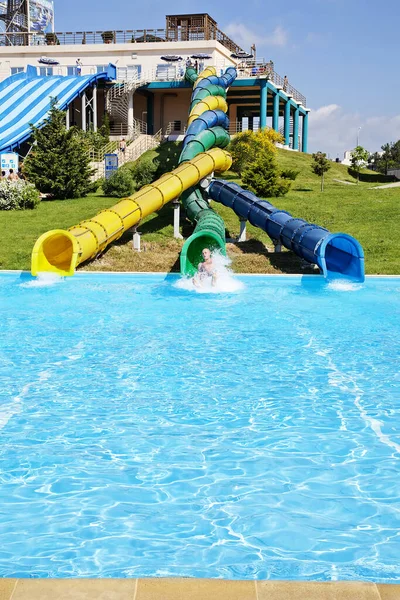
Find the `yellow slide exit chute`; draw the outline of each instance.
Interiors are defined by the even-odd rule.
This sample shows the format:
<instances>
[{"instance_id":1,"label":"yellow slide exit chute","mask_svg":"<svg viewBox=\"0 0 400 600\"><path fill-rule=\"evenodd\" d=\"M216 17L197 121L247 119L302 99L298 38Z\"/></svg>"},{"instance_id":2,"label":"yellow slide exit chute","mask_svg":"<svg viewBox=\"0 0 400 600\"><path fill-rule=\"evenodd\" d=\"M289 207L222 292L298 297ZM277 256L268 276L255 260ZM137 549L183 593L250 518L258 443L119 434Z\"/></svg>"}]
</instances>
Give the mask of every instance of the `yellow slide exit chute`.
<instances>
[{"instance_id":1,"label":"yellow slide exit chute","mask_svg":"<svg viewBox=\"0 0 400 600\"><path fill-rule=\"evenodd\" d=\"M52 272L64 276L73 275L77 266L81 263L98 255L105 249L107 245L119 238L124 232L140 222L143 218L160 209L167 203L178 197L187 189L197 184L202 179L214 171L222 172L230 168L231 158L227 152L218 148L214 148L204 153L201 153L192 160L183 163L173 171L164 175L152 184L145 186L139 191L131 196L122 200L112 207L99 212L94 218L86 220L67 230L54 229L39 237L33 248L31 262L31 273L35 276L42 272Z\"/></svg>"}]
</instances>

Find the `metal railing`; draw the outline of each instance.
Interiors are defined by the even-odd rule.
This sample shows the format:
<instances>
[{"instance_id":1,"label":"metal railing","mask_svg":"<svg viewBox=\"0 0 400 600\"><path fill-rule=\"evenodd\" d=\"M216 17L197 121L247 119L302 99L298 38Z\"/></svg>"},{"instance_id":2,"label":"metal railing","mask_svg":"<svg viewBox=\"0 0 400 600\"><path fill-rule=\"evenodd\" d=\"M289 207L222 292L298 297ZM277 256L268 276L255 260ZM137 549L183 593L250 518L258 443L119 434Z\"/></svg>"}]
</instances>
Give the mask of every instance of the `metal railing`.
<instances>
[{"instance_id":1,"label":"metal railing","mask_svg":"<svg viewBox=\"0 0 400 600\"><path fill-rule=\"evenodd\" d=\"M110 127L110 137L125 137L126 140L132 140L142 134L147 135L147 123L139 119L134 119L133 126L130 126L126 123L122 123L112 124Z\"/></svg>"},{"instance_id":2,"label":"metal railing","mask_svg":"<svg viewBox=\"0 0 400 600\"><path fill-rule=\"evenodd\" d=\"M31 46L44 45L65 45L88 44L107 44L163 42L194 41L201 41L215 39L232 52L242 52L242 48L217 28L211 31L204 27L191 27L182 29L161 28L153 29L139 29L92 31L64 32L57 32L53 34L30 33L24 32L12 33L0 32L0 45L10 46L15 45Z\"/></svg>"},{"instance_id":3,"label":"metal railing","mask_svg":"<svg viewBox=\"0 0 400 600\"><path fill-rule=\"evenodd\" d=\"M186 124L182 123L182 121L170 121L165 128L164 132L164 136L175 135L182 135L186 133L186 128L187 130Z\"/></svg>"},{"instance_id":4,"label":"metal railing","mask_svg":"<svg viewBox=\"0 0 400 600\"><path fill-rule=\"evenodd\" d=\"M281 88L284 92L293 97L296 101L301 103L306 108L306 97L302 94L283 77L275 71L273 63L262 60L254 61L249 61L243 61L237 65L237 79L241 79L265 77L276 86Z\"/></svg>"},{"instance_id":5,"label":"metal railing","mask_svg":"<svg viewBox=\"0 0 400 600\"><path fill-rule=\"evenodd\" d=\"M141 126L138 119L138 125L135 136L127 141L125 152L120 152L118 141L111 141L100 150L96 151L90 151L89 155L93 167L95 171L91 179L95 181L105 176L104 155L108 153L113 153L118 155L119 162L119 166L131 161L137 160L143 153L150 149L157 147L162 142L162 131L161 129L153 135L140 132Z\"/></svg>"}]
</instances>

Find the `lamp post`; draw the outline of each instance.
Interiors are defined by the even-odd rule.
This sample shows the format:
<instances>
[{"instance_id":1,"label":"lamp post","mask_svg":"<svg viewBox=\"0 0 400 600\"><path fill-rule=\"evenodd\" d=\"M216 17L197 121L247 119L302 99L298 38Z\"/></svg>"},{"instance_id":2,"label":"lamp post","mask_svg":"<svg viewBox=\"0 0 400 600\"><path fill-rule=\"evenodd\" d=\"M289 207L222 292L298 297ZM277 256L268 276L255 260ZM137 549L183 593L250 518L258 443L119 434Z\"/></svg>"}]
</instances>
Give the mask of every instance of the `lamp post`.
<instances>
[{"instance_id":1,"label":"lamp post","mask_svg":"<svg viewBox=\"0 0 400 600\"><path fill-rule=\"evenodd\" d=\"M357 148L359 145L359 133L362 127L361 126L358 128L357 135Z\"/></svg>"}]
</instances>

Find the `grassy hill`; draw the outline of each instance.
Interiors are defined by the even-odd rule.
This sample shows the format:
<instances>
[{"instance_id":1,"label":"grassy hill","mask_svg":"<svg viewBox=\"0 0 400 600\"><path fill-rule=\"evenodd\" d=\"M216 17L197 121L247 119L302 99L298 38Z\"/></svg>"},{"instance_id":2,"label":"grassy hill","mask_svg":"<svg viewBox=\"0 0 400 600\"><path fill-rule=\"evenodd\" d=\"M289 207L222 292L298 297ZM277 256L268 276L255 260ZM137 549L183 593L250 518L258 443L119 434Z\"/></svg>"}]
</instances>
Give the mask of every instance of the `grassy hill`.
<instances>
[{"instance_id":1,"label":"grassy hill","mask_svg":"<svg viewBox=\"0 0 400 600\"><path fill-rule=\"evenodd\" d=\"M320 192L320 178L311 172L312 155L278 149L277 157L280 168L297 169L300 173L287 196L271 200L275 205L311 222L327 228L333 232L345 232L357 238L364 247L367 273L400 274L400 188L384 189L370 189L391 180L379 174L366 170L361 173L360 183L353 177L346 166L334 162L325 179L325 192ZM148 217L141 226L143 244L145 252L132 256L127 239L89 266L90 269L143 270L179 270L178 254L182 243L173 239L173 221L172 207L166 206L160 213ZM247 225L247 242L240 244L228 244L228 253L233 262L232 267L236 272L283 273L307 272L300 260L292 253L285 250L280 254L274 254L270 238L261 230ZM179 154L180 144L169 143L146 154L173 168ZM239 232L239 220L231 210L214 202L213 207L224 219L229 237L235 238ZM188 237L194 228L188 223L183 221L183 236ZM224 173L224 179L241 182L233 172Z\"/></svg>"},{"instance_id":2,"label":"grassy hill","mask_svg":"<svg viewBox=\"0 0 400 600\"><path fill-rule=\"evenodd\" d=\"M325 180L325 191L320 193L320 178L311 172L311 156L279 149L276 155L280 166L301 171L286 197L269 200L278 207L287 210L296 216L325 227L334 232L345 232L357 238L364 247L367 273L400 274L400 188L384 189L372 189L385 181L384 176L365 170L358 185L345 166L333 162ZM42 202L37 210L20 212L0 212L0 268L18 268L29 269L31 252L34 242L41 233L54 228L67 228L105 208L113 205L117 201L97 194L81 200ZM173 239L173 208L168 204L165 208L145 219L141 225L143 253L132 253L131 234L126 234L106 251L103 256L82 267L90 270L157 271L179 271L179 253L183 242ZM288 250L274 255L271 241L263 231L247 225L247 242L240 244L228 244L228 253L232 259L232 267L236 272L283 273L307 272L300 260ZM169 143L147 153L170 168L174 168L180 149L178 144ZM239 234L239 221L233 211L213 202L213 208L219 212L224 219L229 237L233 238ZM182 218L182 233L186 237L192 233L193 226ZM240 182L233 173L227 172L223 178ZM349 182L341 184L334 179Z\"/></svg>"}]
</instances>

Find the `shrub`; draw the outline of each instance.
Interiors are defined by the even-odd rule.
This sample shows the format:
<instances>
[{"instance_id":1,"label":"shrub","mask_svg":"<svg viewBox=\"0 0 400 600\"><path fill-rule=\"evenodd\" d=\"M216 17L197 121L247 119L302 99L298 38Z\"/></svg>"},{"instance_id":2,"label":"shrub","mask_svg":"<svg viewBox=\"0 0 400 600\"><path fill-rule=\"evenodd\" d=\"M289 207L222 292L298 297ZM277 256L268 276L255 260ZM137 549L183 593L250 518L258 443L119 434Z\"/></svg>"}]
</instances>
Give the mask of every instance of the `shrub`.
<instances>
[{"instance_id":1,"label":"shrub","mask_svg":"<svg viewBox=\"0 0 400 600\"><path fill-rule=\"evenodd\" d=\"M283 137L277 132L272 129L266 129L255 132L251 131L246 131L238 134L231 142L228 149L232 156L232 170L241 176L245 169L253 163L261 152L266 151L272 153L276 151L275 144L283 141Z\"/></svg>"},{"instance_id":2,"label":"shrub","mask_svg":"<svg viewBox=\"0 0 400 600\"><path fill-rule=\"evenodd\" d=\"M157 171L159 166L158 162L153 160L149 157L144 157L138 160L130 167L133 179L134 179L137 189L139 189L143 186L151 183L155 180Z\"/></svg>"},{"instance_id":3,"label":"shrub","mask_svg":"<svg viewBox=\"0 0 400 600\"><path fill-rule=\"evenodd\" d=\"M244 170L242 177L243 183L258 196L267 197L276 197L284 195L290 190L290 181L283 179L279 176L279 171L276 165L274 154L270 152L264 151L257 157L255 161Z\"/></svg>"},{"instance_id":4,"label":"shrub","mask_svg":"<svg viewBox=\"0 0 400 600\"><path fill-rule=\"evenodd\" d=\"M132 177L130 170L125 168L126 169L120 169L116 171L111 175L109 179L104 180L102 185L104 194L108 196L120 198L129 196L134 192L135 188L135 184Z\"/></svg>"},{"instance_id":5,"label":"shrub","mask_svg":"<svg viewBox=\"0 0 400 600\"><path fill-rule=\"evenodd\" d=\"M286 179L293 181L296 179L300 172L293 169L288 169L281 171L281 175L280 173L281 178Z\"/></svg>"},{"instance_id":6,"label":"shrub","mask_svg":"<svg viewBox=\"0 0 400 600\"><path fill-rule=\"evenodd\" d=\"M0 180L0 210L14 210L33 209L37 207L40 202L40 194L33 184L27 182L22 180Z\"/></svg>"}]
</instances>

